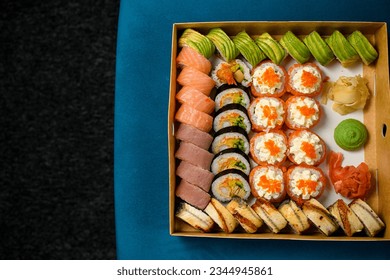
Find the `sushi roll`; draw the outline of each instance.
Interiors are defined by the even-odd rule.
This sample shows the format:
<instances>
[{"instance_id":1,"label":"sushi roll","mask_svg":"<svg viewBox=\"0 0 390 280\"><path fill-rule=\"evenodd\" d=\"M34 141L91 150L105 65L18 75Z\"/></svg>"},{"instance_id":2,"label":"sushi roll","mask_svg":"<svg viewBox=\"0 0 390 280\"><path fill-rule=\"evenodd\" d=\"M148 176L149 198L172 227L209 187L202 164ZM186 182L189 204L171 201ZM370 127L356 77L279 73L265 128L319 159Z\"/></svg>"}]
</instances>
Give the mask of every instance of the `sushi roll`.
<instances>
[{"instance_id":1,"label":"sushi roll","mask_svg":"<svg viewBox=\"0 0 390 280\"><path fill-rule=\"evenodd\" d=\"M287 91L293 94L293 95L314 97L320 94L323 86L323 75L320 69L316 64L312 63L307 63L303 64L295 64L288 68L288 74Z\"/></svg>"},{"instance_id":2,"label":"sushi roll","mask_svg":"<svg viewBox=\"0 0 390 280\"><path fill-rule=\"evenodd\" d=\"M215 51L215 47L213 43L209 38L195 30L191 28L186 28L182 34L179 38L178 43L179 47L187 47L185 46L192 48L207 58L209 58L213 55Z\"/></svg>"},{"instance_id":3,"label":"sushi roll","mask_svg":"<svg viewBox=\"0 0 390 280\"><path fill-rule=\"evenodd\" d=\"M374 47L370 42L360 31L356 30L351 34L347 37L348 42L349 42L359 55L365 65L368 65L372 63L378 57L378 53Z\"/></svg>"},{"instance_id":4,"label":"sushi roll","mask_svg":"<svg viewBox=\"0 0 390 280\"><path fill-rule=\"evenodd\" d=\"M215 46L218 53L221 57L223 59L226 61L230 61L234 59L238 56L240 52L239 51L236 47L234 43L226 33L220 28L212 28L208 33L206 36L208 38L212 41Z\"/></svg>"},{"instance_id":5,"label":"sushi roll","mask_svg":"<svg viewBox=\"0 0 390 280\"><path fill-rule=\"evenodd\" d=\"M215 98L215 111L217 111L226 105L231 104L238 104L245 107L247 109L248 109L250 102L250 97L248 93L246 88L238 85L236 86L223 85L217 89L217 92Z\"/></svg>"},{"instance_id":6,"label":"sushi roll","mask_svg":"<svg viewBox=\"0 0 390 280\"><path fill-rule=\"evenodd\" d=\"M235 45L240 52L243 57L250 63L252 67L256 66L258 63L267 58L266 57L266 56L256 44L253 40L249 35L249 34L244 31L240 31L234 38L233 36L233 41Z\"/></svg>"},{"instance_id":7,"label":"sushi roll","mask_svg":"<svg viewBox=\"0 0 390 280\"><path fill-rule=\"evenodd\" d=\"M360 232L365 228L359 219L346 203L341 199L339 199L334 203L328 207L328 210L335 219L336 221L343 230L346 235L350 237L354 235L356 233Z\"/></svg>"},{"instance_id":8,"label":"sushi roll","mask_svg":"<svg viewBox=\"0 0 390 280\"><path fill-rule=\"evenodd\" d=\"M237 126L227 127L220 130L214 135L214 139L211 145L211 149L214 154L216 154L226 149L233 148L237 148L246 154L249 154L249 140L248 135L245 130Z\"/></svg>"},{"instance_id":9,"label":"sushi roll","mask_svg":"<svg viewBox=\"0 0 390 280\"><path fill-rule=\"evenodd\" d=\"M252 95L257 97L266 96L281 97L286 91L287 73L285 69L281 66L274 63L272 61L266 60L258 65L252 69L252 78L251 91Z\"/></svg>"},{"instance_id":10,"label":"sushi roll","mask_svg":"<svg viewBox=\"0 0 390 280\"><path fill-rule=\"evenodd\" d=\"M289 197L293 200L299 205L301 205L306 201L312 198L319 198L322 194L325 189L326 185L326 180L325 176L323 172L320 168L316 167L300 166L291 166L285 174L286 190Z\"/></svg>"},{"instance_id":11,"label":"sushi roll","mask_svg":"<svg viewBox=\"0 0 390 280\"><path fill-rule=\"evenodd\" d=\"M211 191L214 197L221 202L229 202L233 197L237 197L245 200L249 197L251 193L250 186L248 182L248 176L244 173L239 170L235 169L228 169L219 173L215 176L213 181L211 185Z\"/></svg>"},{"instance_id":12,"label":"sushi roll","mask_svg":"<svg viewBox=\"0 0 390 280\"><path fill-rule=\"evenodd\" d=\"M248 110L248 114L252 124L252 129L257 132L263 131L267 131L275 129L281 129L285 119L286 112L285 107L285 103L282 99L274 97L258 97L253 99L250 105Z\"/></svg>"},{"instance_id":13,"label":"sushi roll","mask_svg":"<svg viewBox=\"0 0 390 280\"><path fill-rule=\"evenodd\" d=\"M184 67L179 74L177 78L177 82L182 86L189 86L194 88L198 90L204 94L208 96L210 96L211 90L215 88L215 83L213 79L211 77L204 73L192 67Z\"/></svg>"},{"instance_id":14,"label":"sushi roll","mask_svg":"<svg viewBox=\"0 0 390 280\"><path fill-rule=\"evenodd\" d=\"M249 175L251 166L250 167L250 162L248 156L243 152L239 149L235 148L230 148L232 149L227 149L222 151L215 155L211 163L211 172L215 175L227 169L237 169L243 172L247 175Z\"/></svg>"},{"instance_id":15,"label":"sushi roll","mask_svg":"<svg viewBox=\"0 0 390 280\"><path fill-rule=\"evenodd\" d=\"M211 198L210 202L204 210L212 219L224 232L229 233L233 232L238 225L238 222L226 207L216 199L215 198Z\"/></svg>"},{"instance_id":16,"label":"sushi roll","mask_svg":"<svg viewBox=\"0 0 390 280\"><path fill-rule=\"evenodd\" d=\"M284 180L284 175L282 169L276 166L270 165L266 166L257 166L251 170L249 177L249 181L251 188L252 193L254 197L258 198L262 198L267 200L271 202L280 202L284 199L286 194L286 190Z\"/></svg>"},{"instance_id":17,"label":"sushi roll","mask_svg":"<svg viewBox=\"0 0 390 280\"><path fill-rule=\"evenodd\" d=\"M216 112L213 122L213 128L215 132L218 132L220 129L233 126L237 126L243 128L248 134L251 130L251 123L247 114L247 110L242 106L238 104L228 104Z\"/></svg>"},{"instance_id":18,"label":"sushi roll","mask_svg":"<svg viewBox=\"0 0 390 280\"><path fill-rule=\"evenodd\" d=\"M216 67L212 70L211 75L212 78L215 82L217 88L225 84L232 85L242 84L244 87L248 87L251 81L250 68L245 64L243 60L236 59L228 62L220 60L217 63Z\"/></svg>"},{"instance_id":19,"label":"sushi roll","mask_svg":"<svg viewBox=\"0 0 390 280\"><path fill-rule=\"evenodd\" d=\"M263 221L249 205L243 200L236 197L234 197L227 205L226 207L228 210L234 217L239 223L244 230L248 233L254 233L263 225Z\"/></svg>"},{"instance_id":20,"label":"sushi roll","mask_svg":"<svg viewBox=\"0 0 390 280\"><path fill-rule=\"evenodd\" d=\"M305 44L292 32L291 31L287 31L282 37L280 40L280 44L283 46L293 59L302 64L306 62L310 59L311 54L309 50Z\"/></svg>"},{"instance_id":21,"label":"sushi roll","mask_svg":"<svg viewBox=\"0 0 390 280\"><path fill-rule=\"evenodd\" d=\"M180 106L175 115L175 120L179 122L180 123L195 127L197 129L207 133L208 132L212 129L213 123L213 117L210 115L196 109L191 106L185 103Z\"/></svg>"},{"instance_id":22,"label":"sushi roll","mask_svg":"<svg viewBox=\"0 0 390 280\"><path fill-rule=\"evenodd\" d=\"M176 99L179 103L183 104L185 103L195 109L201 111L205 113L210 114L215 111L214 110L215 106L215 102L209 97L198 90L189 86L185 86L180 89L180 90L176 95Z\"/></svg>"},{"instance_id":23,"label":"sushi roll","mask_svg":"<svg viewBox=\"0 0 390 280\"><path fill-rule=\"evenodd\" d=\"M340 31L336 30L331 34L332 35L325 39L325 41L331 49L336 57L336 59L340 61L341 65L344 67L348 67L354 64L360 60L360 56L359 55L347 39Z\"/></svg>"},{"instance_id":24,"label":"sushi roll","mask_svg":"<svg viewBox=\"0 0 390 280\"><path fill-rule=\"evenodd\" d=\"M181 202L178 206L175 216L190 225L194 228L200 230L204 232L210 232L212 229L214 225L214 221L203 211L194 207L189 204L185 202Z\"/></svg>"},{"instance_id":25,"label":"sushi roll","mask_svg":"<svg viewBox=\"0 0 390 280\"><path fill-rule=\"evenodd\" d=\"M303 234L309 230L310 228L310 223L307 217L303 212L298 206L294 200L286 200L280 204L278 208L279 211L287 221L290 226L295 233L299 234Z\"/></svg>"},{"instance_id":26,"label":"sushi roll","mask_svg":"<svg viewBox=\"0 0 390 280\"><path fill-rule=\"evenodd\" d=\"M321 65L325 66L335 59L335 56L331 49L321 36L319 34L317 31L313 31L308 35L303 39L303 40L305 44L313 56Z\"/></svg>"},{"instance_id":27,"label":"sushi roll","mask_svg":"<svg viewBox=\"0 0 390 280\"><path fill-rule=\"evenodd\" d=\"M288 128L293 129L309 129L317 125L320 120L322 112L321 107L318 101L313 98L304 96L292 96L286 100L286 117L285 122Z\"/></svg>"},{"instance_id":28,"label":"sushi roll","mask_svg":"<svg viewBox=\"0 0 390 280\"><path fill-rule=\"evenodd\" d=\"M258 164L263 166L270 165L275 165L279 166L286 160L287 150L287 138L283 131L279 130L268 132L262 132L258 133L251 138L250 143L250 154L253 160Z\"/></svg>"},{"instance_id":29,"label":"sushi roll","mask_svg":"<svg viewBox=\"0 0 390 280\"><path fill-rule=\"evenodd\" d=\"M278 41L273 38L269 33L266 32L261 35L255 39L255 42L267 57L274 63L279 65L284 59L286 56L286 52L284 48L280 45Z\"/></svg>"},{"instance_id":30,"label":"sushi roll","mask_svg":"<svg viewBox=\"0 0 390 280\"><path fill-rule=\"evenodd\" d=\"M272 203L264 199L260 198L258 198L254 204L253 203L252 208L264 222L270 230L274 233L278 233L287 226L288 223L281 213L278 210Z\"/></svg>"},{"instance_id":31,"label":"sushi roll","mask_svg":"<svg viewBox=\"0 0 390 280\"><path fill-rule=\"evenodd\" d=\"M298 165L302 164L310 166L316 166L320 164L324 161L326 153L326 146L324 141L315 133L311 131L307 130L298 130L293 132L289 135L288 142L288 157L294 164Z\"/></svg>"},{"instance_id":32,"label":"sushi roll","mask_svg":"<svg viewBox=\"0 0 390 280\"><path fill-rule=\"evenodd\" d=\"M211 62L205 57L201 54L192 48L184 46L181 50L178 55L176 59L176 63L178 68L191 67L195 68L200 71L206 74L209 74L211 70L212 66Z\"/></svg>"}]
</instances>

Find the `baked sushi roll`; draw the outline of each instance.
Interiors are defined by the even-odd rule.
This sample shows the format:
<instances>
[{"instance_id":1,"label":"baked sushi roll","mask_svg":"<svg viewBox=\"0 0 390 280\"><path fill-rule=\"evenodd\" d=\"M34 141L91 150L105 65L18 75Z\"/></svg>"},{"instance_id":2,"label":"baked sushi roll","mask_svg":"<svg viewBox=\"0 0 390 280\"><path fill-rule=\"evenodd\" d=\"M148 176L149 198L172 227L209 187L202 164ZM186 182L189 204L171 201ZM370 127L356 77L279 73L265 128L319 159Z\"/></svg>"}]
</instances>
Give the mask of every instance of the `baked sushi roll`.
<instances>
[{"instance_id":1,"label":"baked sushi roll","mask_svg":"<svg viewBox=\"0 0 390 280\"><path fill-rule=\"evenodd\" d=\"M254 204L253 203L252 208L257 214L264 222L273 233L278 233L287 226L287 221L274 205L270 202L264 199L260 198L258 198Z\"/></svg>"},{"instance_id":2,"label":"baked sushi roll","mask_svg":"<svg viewBox=\"0 0 390 280\"><path fill-rule=\"evenodd\" d=\"M354 235L356 233L361 232L364 228L363 224L361 223L359 219L355 214L349 207L342 199L338 199L337 201L328 207L328 210L335 219L346 235L350 237Z\"/></svg>"},{"instance_id":3,"label":"baked sushi roll","mask_svg":"<svg viewBox=\"0 0 390 280\"><path fill-rule=\"evenodd\" d=\"M213 124L213 128L216 133L223 128L237 126L243 128L248 134L251 130L251 124L246 108L238 104L228 104L223 107L217 111L214 117Z\"/></svg>"},{"instance_id":4,"label":"baked sushi roll","mask_svg":"<svg viewBox=\"0 0 390 280\"><path fill-rule=\"evenodd\" d=\"M302 209L304 213L308 218L321 232L327 236L329 236L335 232L339 227L337 223L333 219L330 213L318 200L312 198L309 200L304 202Z\"/></svg>"},{"instance_id":5,"label":"baked sushi roll","mask_svg":"<svg viewBox=\"0 0 390 280\"><path fill-rule=\"evenodd\" d=\"M214 81L217 88L225 84L230 85L238 85L240 84L245 87L249 86L251 82L251 77L250 68L246 65L244 61L240 59L236 59L226 62L228 61L219 60L217 59L216 65L212 71L211 76Z\"/></svg>"},{"instance_id":6,"label":"baked sushi roll","mask_svg":"<svg viewBox=\"0 0 390 280\"><path fill-rule=\"evenodd\" d=\"M257 198L262 198L267 200L271 202L281 202L285 197L286 193L286 189L284 181L284 175L282 169L276 166L271 165L265 166L260 166L260 165L253 168L250 173L249 177L249 181L251 189L252 195Z\"/></svg>"},{"instance_id":7,"label":"baked sushi roll","mask_svg":"<svg viewBox=\"0 0 390 280\"><path fill-rule=\"evenodd\" d=\"M285 162L287 153L287 138L283 131L279 130L267 132L261 132L256 134L251 138L250 143L250 154L253 160L258 164L263 166L270 165L274 165L279 166Z\"/></svg>"},{"instance_id":8,"label":"baked sushi roll","mask_svg":"<svg viewBox=\"0 0 390 280\"><path fill-rule=\"evenodd\" d=\"M361 199L360 198L353 200L349 205L350 209L353 211L363 224L364 225L364 229L367 235L371 237L375 237L376 236L385 229L385 225L384 223L371 207L365 202Z\"/></svg>"},{"instance_id":9,"label":"baked sushi roll","mask_svg":"<svg viewBox=\"0 0 390 280\"><path fill-rule=\"evenodd\" d=\"M228 210L234 217L239 223L244 230L248 233L254 233L263 225L263 221L256 213L244 200L237 198L233 198L227 205L226 207Z\"/></svg>"},{"instance_id":10,"label":"baked sushi roll","mask_svg":"<svg viewBox=\"0 0 390 280\"><path fill-rule=\"evenodd\" d=\"M316 166L320 164L325 160L326 150L326 145L324 141L315 133L309 130L298 130L293 132L289 135L288 142L288 157L290 161L297 165L301 164L311 166Z\"/></svg>"},{"instance_id":11,"label":"baked sushi roll","mask_svg":"<svg viewBox=\"0 0 390 280\"><path fill-rule=\"evenodd\" d=\"M226 105L231 104L237 104L242 106L248 109L248 108L250 104L250 98L246 88L239 86L234 86L224 85L220 87L217 90L215 98L215 111L217 111Z\"/></svg>"},{"instance_id":12,"label":"baked sushi roll","mask_svg":"<svg viewBox=\"0 0 390 280\"><path fill-rule=\"evenodd\" d=\"M274 63L272 61L266 60L258 65L252 69L252 77L251 92L253 96L259 97L264 96L281 97L286 91L286 86L288 78L286 70L281 66Z\"/></svg>"},{"instance_id":13,"label":"baked sushi roll","mask_svg":"<svg viewBox=\"0 0 390 280\"><path fill-rule=\"evenodd\" d=\"M287 86L287 91L294 95L301 96L307 96L312 97L316 96L320 94L323 86L323 75L321 70L316 64L312 63L306 63L304 64L295 64L289 67L288 72L288 78L286 88Z\"/></svg>"},{"instance_id":14,"label":"baked sushi roll","mask_svg":"<svg viewBox=\"0 0 390 280\"><path fill-rule=\"evenodd\" d=\"M286 200L280 204L278 208L279 211L287 221L289 225L295 233L299 234L303 234L309 230L310 228L310 223L308 219L301 209L302 208L299 208L295 201L291 200Z\"/></svg>"},{"instance_id":15,"label":"baked sushi roll","mask_svg":"<svg viewBox=\"0 0 390 280\"><path fill-rule=\"evenodd\" d=\"M213 220L224 232L229 233L233 232L236 228L238 226L238 222L225 206L218 201L217 199L213 198L211 198L210 202L204 210Z\"/></svg>"},{"instance_id":16,"label":"baked sushi roll","mask_svg":"<svg viewBox=\"0 0 390 280\"><path fill-rule=\"evenodd\" d=\"M303 166L291 166L285 174L286 190L289 197L293 200L299 205L301 205L306 201L312 198L319 198L325 190L326 184L326 178L323 172L320 168L315 167Z\"/></svg>"},{"instance_id":17,"label":"baked sushi roll","mask_svg":"<svg viewBox=\"0 0 390 280\"><path fill-rule=\"evenodd\" d=\"M231 126L233 127L228 127L220 129L219 131L215 133L213 141L211 145L211 149L214 154L216 154L226 149L233 148L237 148L244 152L245 154L249 154L249 145L250 147L248 135L245 130L240 127L236 126Z\"/></svg>"},{"instance_id":18,"label":"baked sushi roll","mask_svg":"<svg viewBox=\"0 0 390 280\"><path fill-rule=\"evenodd\" d=\"M248 182L248 176L244 173L236 169L228 169L219 173L215 176L213 181L211 185L211 191L213 196L217 199L222 202L228 202L234 198L234 197L238 197L245 200L249 197L251 193L250 186Z\"/></svg>"},{"instance_id":19,"label":"baked sushi roll","mask_svg":"<svg viewBox=\"0 0 390 280\"><path fill-rule=\"evenodd\" d=\"M310 129L319 123L322 114L322 110L319 102L315 99L310 97L304 96L292 96L286 100L286 115L285 122L287 127L291 129L297 130L302 129Z\"/></svg>"},{"instance_id":20,"label":"baked sushi roll","mask_svg":"<svg viewBox=\"0 0 390 280\"><path fill-rule=\"evenodd\" d=\"M183 202L181 202L178 207L175 216L179 218L196 229L200 230L204 232L210 232L214 226L214 222L206 213L201 210L194 207L187 203Z\"/></svg>"},{"instance_id":21,"label":"baked sushi roll","mask_svg":"<svg viewBox=\"0 0 390 280\"><path fill-rule=\"evenodd\" d=\"M222 151L215 155L213 160L211 164L211 172L215 175L227 169L237 169L243 172L247 175L249 175L251 168L249 159L248 155L243 152L237 148L231 148Z\"/></svg>"},{"instance_id":22,"label":"baked sushi roll","mask_svg":"<svg viewBox=\"0 0 390 280\"><path fill-rule=\"evenodd\" d=\"M273 130L277 129L281 129L284 123L286 114L286 110L284 101L282 99L274 97L258 97L253 99L248 109L248 114L252 124L252 130L256 131L256 132Z\"/></svg>"}]
</instances>

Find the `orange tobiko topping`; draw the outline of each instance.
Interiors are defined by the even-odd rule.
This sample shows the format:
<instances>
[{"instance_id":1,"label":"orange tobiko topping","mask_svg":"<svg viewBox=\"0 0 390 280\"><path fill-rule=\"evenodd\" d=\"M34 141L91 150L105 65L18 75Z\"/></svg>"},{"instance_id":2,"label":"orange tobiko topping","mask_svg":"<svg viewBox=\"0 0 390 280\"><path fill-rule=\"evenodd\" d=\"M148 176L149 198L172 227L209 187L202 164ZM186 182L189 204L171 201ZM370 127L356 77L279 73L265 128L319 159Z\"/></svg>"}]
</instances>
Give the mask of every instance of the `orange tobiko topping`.
<instances>
[{"instance_id":1,"label":"orange tobiko topping","mask_svg":"<svg viewBox=\"0 0 390 280\"><path fill-rule=\"evenodd\" d=\"M308 142L304 141L301 145L301 149L305 152L308 157L312 159L316 159L317 155L316 151L314 146Z\"/></svg>"},{"instance_id":2,"label":"orange tobiko topping","mask_svg":"<svg viewBox=\"0 0 390 280\"><path fill-rule=\"evenodd\" d=\"M308 87L313 87L318 81L318 77L315 76L315 75L308 71L303 70L302 73L301 79L302 83L303 86Z\"/></svg>"},{"instance_id":3,"label":"orange tobiko topping","mask_svg":"<svg viewBox=\"0 0 390 280\"><path fill-rule=\"evenodd\" d=\"M273 156L277 155L280 151L280 147L277 146L273 140L269 140L265 142L265 146L270 152L271 156Z\"/></svg>"},{"instance_id":4,"label":"orange tobiko topping","mask_svg":"<svg viewBox=\"0 0 390 280\"><path fill-rule=\"evenodd\" d=\"M261 77L261 81L268 85L270 87L276 87L274 86L278 83L280 83L280 79L279 75L276 74L274 69L272 67L268 67L264 72L262 76Z\"/></svg>"},{"instance_id":5,"label":"orange tobiko topping","mask_svg":"<svg viewBox=\"0 0 390 280\"><path fill-rule=\"evenodd\" d=\"M281 181L274 179L268 179L266 175L262 175L257 185L268 192L273 193L279 193L281 190L282 185Z\"/></svg>"},{"instance_id":6,"label":"orange tobiko topping","mask_svg":"<svg viewBox=\"0 0 390 280\"><path fill-rule=\"evenodd\" d=\"M309 117L315 114L316 113L316 109L314 108L310 108L307 106L301 106L303 107L298 106L297 108L303 116L308 117Z\"/></svg>"},{"instance_id":7,"label":"orange tobiko topping","mask_svg":"<svg viewBox=\"0 0 390 280\"><path fill-rule=\"evenodd\" d=\"M299 180L297 183L297 188L301 190L303 194L309 194L315 192L317 186L317 182L316 181L308 180Z\"/></svg>"}]
</instances>

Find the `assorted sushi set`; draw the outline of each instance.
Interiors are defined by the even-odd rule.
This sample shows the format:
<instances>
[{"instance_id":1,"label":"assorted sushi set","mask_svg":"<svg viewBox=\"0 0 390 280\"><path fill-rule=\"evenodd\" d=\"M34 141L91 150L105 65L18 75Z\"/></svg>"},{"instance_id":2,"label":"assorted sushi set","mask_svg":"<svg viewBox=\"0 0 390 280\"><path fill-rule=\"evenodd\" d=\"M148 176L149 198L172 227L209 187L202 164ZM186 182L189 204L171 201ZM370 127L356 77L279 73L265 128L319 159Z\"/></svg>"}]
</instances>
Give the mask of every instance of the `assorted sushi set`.
<instances>
[{"instance_id":1,"label":"assorted sushi set","mask_svg":"<svg viewBox=\"0 0 390 280\"><path fill-rule=\"evenodd\" d=\"M382 235L386 225L366 200L372 186L370 169L364 161L358 166L342 166L343 154L329 149L325 141L312 129L324 120L323 105L320 99L325 87L327 79L320 67L325 67L335 60L346 68L357 63L374 64L379 52L358 29L347 36L336 30L326 38L314 30L302 39L289 30L277 40L267 32L257 35L252 35L243 30L233 35L228 35L222 28L216 27L202 33L194 28L187 28L179 35L176 61L177 73L176 109L174 113L175 128L174 135L176 143L174 153L176 182L174 190L175 198L175 217L199 231L207 233L240 233L257 234L268 233L277 234L292 233L300 236L318 234L325 236L365 236L374 237ZM361 149L367 140L367 130L361 122L351 119L339 125L335 132L335 142L345 151ZM338 199L326 207L320 202L326 188L332 188L346 199Z\"/></svg>"}]
</instances>

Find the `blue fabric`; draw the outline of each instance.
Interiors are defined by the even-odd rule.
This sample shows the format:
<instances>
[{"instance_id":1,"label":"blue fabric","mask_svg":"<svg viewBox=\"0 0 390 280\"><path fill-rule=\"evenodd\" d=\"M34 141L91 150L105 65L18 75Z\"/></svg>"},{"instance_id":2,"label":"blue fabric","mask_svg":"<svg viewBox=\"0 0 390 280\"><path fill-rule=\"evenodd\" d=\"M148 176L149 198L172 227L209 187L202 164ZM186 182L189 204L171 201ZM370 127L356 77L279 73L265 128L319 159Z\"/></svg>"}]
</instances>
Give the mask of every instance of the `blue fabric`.
<instances>
[{"instance_id":1,"label":"blue fabric","mask_svg":"<svg viewBox=\"0 0 390 280\"><path fill-rule=\"evenodd\" d=\"M172 24L177 22L289 20L294 21L318 20L363 21L389 21L390 7L386 0L376 1L347 0L341 1L294 1L280 0L266 1L230 0L204 1L194 0L188 1L178 0L164 1L140 0L121 0L118 29L115 100L115 169L114 173L117 244L117 259L390 259L390 242L324 242L260 240L217 239L173 237L169 235L168 196L167 108L168 104Z\"/></svg>"}]
</instances>

